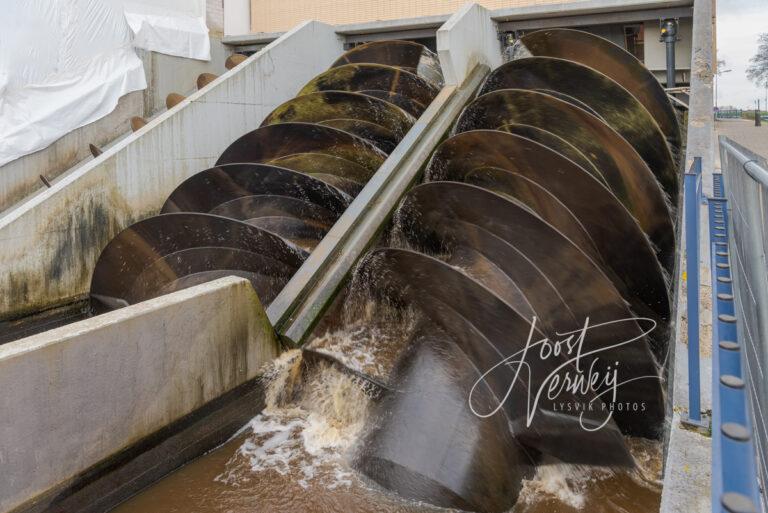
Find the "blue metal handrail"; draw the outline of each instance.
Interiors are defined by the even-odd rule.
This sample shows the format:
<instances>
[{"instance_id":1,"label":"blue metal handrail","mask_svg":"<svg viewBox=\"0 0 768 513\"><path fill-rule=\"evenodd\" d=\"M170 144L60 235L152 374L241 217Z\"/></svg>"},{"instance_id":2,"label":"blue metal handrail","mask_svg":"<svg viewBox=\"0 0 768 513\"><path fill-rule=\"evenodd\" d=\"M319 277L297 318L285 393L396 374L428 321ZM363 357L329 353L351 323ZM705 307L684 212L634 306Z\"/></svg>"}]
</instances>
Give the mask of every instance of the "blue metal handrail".
<instances>
[{"instance_id":1,"label":"blue metal handrail","mask_svg":"<svg viewBox=\"0 0 768 513\"><path fill-rule=\"evenodd\" d=\"M712 368L712 513L757 513L758 487L751 417L742 360L744 356L739 343L734 303L733 278L730 265L728 214L727 201L724 197L724 186L721 175L717 174L713 176L714 197L708 199L712 287L713 300L712 317L712 339L713 347Z\"/></svg>"},{"instance_id":2,"label":"blue metal handrail","mask_svg":"<svg viewBox=\"0 0 768 513\"><path fill-rule=\"evenodd\" d=\"M690 170L684 175L684 212L686 255L687 304L688 370L689 387L688 392L689 409L687 423L698 425L702 424L701 407L699 343L699 264L700 201L702 193L701 188L701 174L702 166L700 157L695 157Z\"/></svg>"}]
</instances>

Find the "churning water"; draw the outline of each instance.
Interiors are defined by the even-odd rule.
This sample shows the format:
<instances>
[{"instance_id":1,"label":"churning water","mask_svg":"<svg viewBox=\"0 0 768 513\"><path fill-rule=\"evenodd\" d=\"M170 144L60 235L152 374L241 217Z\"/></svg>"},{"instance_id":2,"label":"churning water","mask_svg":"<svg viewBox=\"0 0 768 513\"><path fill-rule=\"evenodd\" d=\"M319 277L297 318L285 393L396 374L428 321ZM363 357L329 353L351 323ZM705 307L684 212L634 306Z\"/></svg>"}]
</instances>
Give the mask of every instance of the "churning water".
<instances>
[{"instance_id":1,"label":"churning water","mask_svg":"<svg viewBox=\"0 0 768 513\"><path fill-rule=\"evenodd\" d=\"M159 512L243 513L270 512L316 513L321 512L419 513L453 511L401 498L365 478L351 467L350 457L366 428L369 410L376 397L376 389L360 378L323 359L312 359L310 366L299 350L284 352L265 372L267 407L228 442L172 474L118 507L116 513ZM646 513L658 510L660 499L660 443L632 438L629 443L639 468L630 472L545 461L533 477L525 482L517 504L511 513L576 513ZM371 325L369 315L358 313L358 320L341 331L330 331L312 341L310 347L333 356L350 368L385 379L403 342L403 334L413 322L408 318ZM399 325L398 332L386 327Z\"/></svg>"}]
</instances>

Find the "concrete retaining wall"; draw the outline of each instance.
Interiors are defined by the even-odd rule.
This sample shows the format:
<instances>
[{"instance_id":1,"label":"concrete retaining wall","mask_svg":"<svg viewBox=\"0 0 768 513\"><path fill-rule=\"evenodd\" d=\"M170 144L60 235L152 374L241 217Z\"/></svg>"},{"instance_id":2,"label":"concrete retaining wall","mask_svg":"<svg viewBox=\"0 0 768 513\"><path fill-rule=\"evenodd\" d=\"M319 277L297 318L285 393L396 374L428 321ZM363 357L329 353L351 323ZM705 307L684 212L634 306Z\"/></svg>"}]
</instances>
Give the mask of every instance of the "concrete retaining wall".
<instances>
[{"instance_id":1,"label":"concrete retaining wall","mask_svg":"<svg viewBox=\"0 0 768 513\"><path fill-rule=\"evenodd\" d=\"M68 133L46 148L19 158L0 167L0 212L7 210L27 199L33 194L41 192L46 188L38 176L42 175L51 182L92 158L88 144L103 147L130 133L130 118L135 116L149 117L165 108L165 97L172 92L187 94L195 89L197 76L204 72L223 74L226 70L224 63L231 50L221 42L221 38L211 37L211 61L202 61L183 58L137 49L137 53L142 61L148 86L145 90L132 92L122 97L113 111L100 119Z\"/></svg>"},{"instance_id":2,"label":"concrete retaining wall","mask_svg":"<svg viewBox=\"0 0 768 513\"><path fill-rule=\"evenodd\" d=\"M255 128L274 107L294 96L307 81L328 67L343 50L341 41L330 26L315 22L307 22L288 32L243 63L112 147L99 157L85 164L40 194L4 214L0 221L0 236L4 249L0 256L0 319L12 318L75 300L87 292L94 263L104 246L122 229L134 222L157 212L170 192L186 178L212 165L224 149L239 136Z\"/></svg>"},{"instance_id":3,"label":"concrete retaining wall","mask_svg":"<svg viewBox=\"0 0 768 513\"><path fill-rule=\"evenodd\" d=\"M3 472L0 481L0 511L6 511L73 478L77 474L160 429L256 376L260 367L278 354L278 346L258 298L247 280L229 277L181 291L28 338L0 346L0 460Z\"/></svg>"},{"instance_id":4,"label":"concrete retaining wall","mask_svg":"<svg viewBox=\"0 0 768 513\"><path fill-rule=\"evenodd\" d=\"M497 36L496 24L491 18L491 12L477 4L467 4L445 22L437 32L437 49L446 84L453 85L460 85L477 64L484 64L494 69L502 64L501 44Z\"/></svg>"}]
</instances>

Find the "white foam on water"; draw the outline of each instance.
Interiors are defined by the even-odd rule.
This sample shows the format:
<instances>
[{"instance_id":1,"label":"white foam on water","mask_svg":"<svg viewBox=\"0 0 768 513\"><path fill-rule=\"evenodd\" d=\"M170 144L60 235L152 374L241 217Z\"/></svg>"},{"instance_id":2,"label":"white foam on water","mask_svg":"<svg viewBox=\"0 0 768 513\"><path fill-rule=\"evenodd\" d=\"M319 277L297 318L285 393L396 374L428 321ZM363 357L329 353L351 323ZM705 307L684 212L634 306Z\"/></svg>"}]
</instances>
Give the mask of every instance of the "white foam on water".
<instances>
[{"instance_id":1,"label":"white foam on water","mask_svg":"<svg viewBox=\"0 0 768 513\"><path fill-rule=\"evenodd\" d=\"M554 460L546 461L537 468L535 475L530 480L524 480L519 500L527 504L535 504L545 495L577 510L582 510L586 504L586 492L590 483L596 480L606 478L612 475L613 471L606 468L567 464Z\"/></svg>"},{"instance_id":2,"label":"white foam on water","mask_svg":"<svg viewBox=\"0 0 768 513\"><path fill-rule=\"evenodd\" d=\"M266 408L250 422L242 433L246 438L231 459L227 462L225 471L216 477L217 481L233 486L249 481L253 473L271 471L294 477L299 485L306 489L313 483L332 489L352 485L353 474L346 464L345 456L347 451L355 442L364 424L368 407L368 399L353 378L325 362L316 363L310 371L304 367L300 351L288 351L275 360L266 373Z\"/></svg>"}]
</instances>

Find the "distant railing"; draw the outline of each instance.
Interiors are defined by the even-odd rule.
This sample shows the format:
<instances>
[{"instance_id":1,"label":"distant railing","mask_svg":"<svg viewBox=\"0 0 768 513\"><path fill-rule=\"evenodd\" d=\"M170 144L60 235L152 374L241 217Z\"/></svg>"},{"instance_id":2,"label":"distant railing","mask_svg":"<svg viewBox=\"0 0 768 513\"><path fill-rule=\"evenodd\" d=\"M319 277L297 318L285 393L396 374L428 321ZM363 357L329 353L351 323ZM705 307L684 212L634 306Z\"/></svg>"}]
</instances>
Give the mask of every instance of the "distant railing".
<instances>
[{"instance_id":1,"label":"distant railing","mask_svg":"<svg viewBox=\"0 0 768 513\"><path fill-rule=\"evenodd\" d=\"M715 119L738 119L742 117L742 109L729 109L725 110L721 109L716 111L715 112Z\"/></svg>"},{"instance_id":2,"label":"distant railing","mask_svg":"<svg viewBox=\"0 0 768 513\"><path fill-rule=\"evenodd\" d=\"M713 371L712 404L712 512L750 512L765 511L765 496L759 493L761 480L765 484L768 471L766 466L768 397L768 269L766 262L766 248L768 242L768 173L765 169L765 161L725 137L720 137L721 173L713 175L714 196L708 200L712 286L712 363Z\"/></svg>"}]
</instances>

